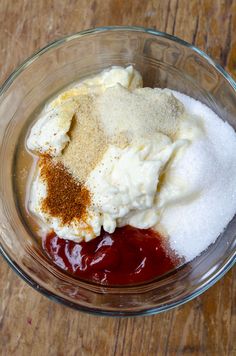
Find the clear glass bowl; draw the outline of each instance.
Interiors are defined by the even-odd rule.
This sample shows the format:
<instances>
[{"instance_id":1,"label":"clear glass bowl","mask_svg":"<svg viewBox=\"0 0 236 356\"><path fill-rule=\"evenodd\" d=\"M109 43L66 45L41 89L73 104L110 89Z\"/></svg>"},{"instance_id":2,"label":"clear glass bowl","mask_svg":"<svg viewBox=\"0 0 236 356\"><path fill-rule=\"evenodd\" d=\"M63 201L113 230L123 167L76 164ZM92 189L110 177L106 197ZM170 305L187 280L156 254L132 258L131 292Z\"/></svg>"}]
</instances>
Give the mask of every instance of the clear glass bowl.
<instances>
[{"instance_id":1,"label":"clear glass bowl","mask_svg":"<svg viewBox=\"0 0 236 356\"><path fill-rule=\"evenodd\" d=\"M236 218L233 219L224 232L208 250L191 262L166 275L139 286L115 287L105 287L81 281L63 273L45 257L23 218L16 199L14 181L16 150L20 134L30 115L52 95L74 81L102 70L112 65L126 66L131 63L141 72L146 86L157 87L167 87L184 93L206 104L222 118L236 128L236 85L232 78L218 65L213 62L208 56L195 47L173 36L145 28L129 27L109 27L85 31L59 40L50 44L35 54L25 62L9 77L0 90L0 162L0 248L2 254L17 273L34 288L54 300L79 310L106 315L143 315L161 312L182 304L203 292L225 274L234 263L236 252L235 246Z\"/></svg>"}]
</instances>

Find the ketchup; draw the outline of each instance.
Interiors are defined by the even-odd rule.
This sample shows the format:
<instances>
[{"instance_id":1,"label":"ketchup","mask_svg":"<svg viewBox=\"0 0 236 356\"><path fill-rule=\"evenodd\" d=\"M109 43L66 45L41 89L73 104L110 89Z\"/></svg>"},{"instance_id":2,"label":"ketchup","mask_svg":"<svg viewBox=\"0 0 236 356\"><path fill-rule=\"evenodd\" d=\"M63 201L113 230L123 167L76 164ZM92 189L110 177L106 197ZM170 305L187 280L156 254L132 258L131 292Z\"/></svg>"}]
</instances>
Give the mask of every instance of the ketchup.
<instances>
[{"instance_id":1,"label":"ketchup","mask_svg":"<svg viewBox=\"0 0 236 356\"><path fill-rule=\"evenodd\" d=\"M114 233L110 234L103 230L100 236L88 242L77 243L59 238L55 233L48 234L43 240L43 248L47 254L57 266L76 277L107 285L120 285L145 282L163 274L171 270L176 267L178 261L171 258L162 244L162 238L158 233L150 229L144 230L126 226L125 227L116 229Z\"/></svg>"}]
</instances>

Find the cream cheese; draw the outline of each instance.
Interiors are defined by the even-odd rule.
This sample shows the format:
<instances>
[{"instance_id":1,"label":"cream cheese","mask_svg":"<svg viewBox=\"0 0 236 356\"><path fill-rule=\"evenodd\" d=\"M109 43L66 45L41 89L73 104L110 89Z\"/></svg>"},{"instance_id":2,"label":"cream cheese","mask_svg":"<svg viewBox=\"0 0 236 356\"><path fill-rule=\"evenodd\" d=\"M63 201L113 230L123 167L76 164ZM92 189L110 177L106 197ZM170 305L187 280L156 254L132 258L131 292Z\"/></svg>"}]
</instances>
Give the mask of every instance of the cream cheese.
<instances>
[{"instance_id":1,"label":"cream cheese","mask_svg":"<svg viewBox=\"0 0 236 356\"><path fill-rule=\"evenodd\" d=\"M143 229L153 227L159 220L159 213L154 204L157 193L159 178L170 158L177 149L182 146L185 142L180 140L174 143L168 142L164 148L160 149L159 144L148 144L141 146L129 146L125 149L121 149L113 146L109 147L102 160L91 173L88 179L87 185L92 194L93 200L93 210L97 213L102 216L102 223L104 230L110 233L114 232L115 228L127 225Z\"/></svg>"},{"instance_id":2,"label":"cream cheese","mask_svg":"<svg viewBox=\"0 0 236 356\"><path fill-rule=\"evenodd\" d=\"M77 104L73 100L69 100L64 102L60 105L55 108L50 110L38 119L32 128L29 136L27 140L27 147L31 150L33 150L44 154L48 154L52 156L56 156L60 155L65 146L67 145L70 140L68 134L71 124L72 118L75 112Z\"/></svg>"}]
</instances>

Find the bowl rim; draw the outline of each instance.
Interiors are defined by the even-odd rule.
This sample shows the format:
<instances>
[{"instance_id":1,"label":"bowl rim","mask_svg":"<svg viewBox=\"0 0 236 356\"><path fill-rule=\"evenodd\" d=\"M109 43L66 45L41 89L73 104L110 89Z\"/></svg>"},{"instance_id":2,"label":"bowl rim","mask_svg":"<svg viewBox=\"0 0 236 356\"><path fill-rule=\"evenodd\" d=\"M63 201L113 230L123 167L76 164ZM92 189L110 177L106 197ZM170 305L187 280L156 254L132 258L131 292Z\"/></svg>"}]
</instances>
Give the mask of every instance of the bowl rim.
<instances>
[{"instance_id":1,"label":"bowl rim","mask_svg":"<svg viewBox=\"0 0 236 356\"><path fill-rule=\"evenodd\" d=\"M236 251L220 270L204 284L204 286L186 296L179 301L163 305L163 306L147 308L140 311L118 311L103 310L96 308L82 306L61 297L41 286L34 280L15 262L10 258L0 243L0 253L4 258L12 269L28 284L43 295L56 302L80 311L89 313L95 315L118 316L122 317L127 316L136 316L157 314L174 308L182 305L200 295L213 285L227 273L236 261ZM232 77L225 71L223 67L209 57L206 53L195 46L173 35L150 28L135 26L104 26L81 31L60 38L51 42L42 48L35 52L18 66L9 76L5 81L0 88L0 97L4 94L14 81L22 72L42 55L51 49L55 48L60 45L78 38L92 34L113 31L124 31L145 33L159 37L163 37L182 45L190 48L195 52L202 57L222 75L233 89L236 91L236 83Z\"/></svg>"}]
</instances>

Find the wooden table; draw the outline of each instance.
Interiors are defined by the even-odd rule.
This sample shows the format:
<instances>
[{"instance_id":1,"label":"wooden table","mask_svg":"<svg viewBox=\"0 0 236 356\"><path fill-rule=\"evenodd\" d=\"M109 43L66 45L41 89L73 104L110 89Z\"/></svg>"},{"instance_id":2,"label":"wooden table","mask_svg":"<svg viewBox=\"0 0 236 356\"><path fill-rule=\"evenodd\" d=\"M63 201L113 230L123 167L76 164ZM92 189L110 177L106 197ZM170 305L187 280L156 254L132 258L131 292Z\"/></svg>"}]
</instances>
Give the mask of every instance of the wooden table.
<instances>
[{"instance_id":1,"label":"wooden table","mask_svg":"<svg viewBox=\"0 0 236 356\"><path fill-rule=\"evenodd\" d=\"M168 355L236 355L236 269L232 270L219 282L201 296L179 308L156 316L116 319L86 315L54 303L42 296L23 282L7 265L0 257L0 356L15 355L19 356L78 355ZM106 25L138 25L154 28L180 37L204 50L231 73L236 79L236 0L161 0L157 1L133 0L20 0L0 0L0 82L4 81L14 68L35 51L49 42L62 36L88 28Z\"/></svg>"}]
</instances>

